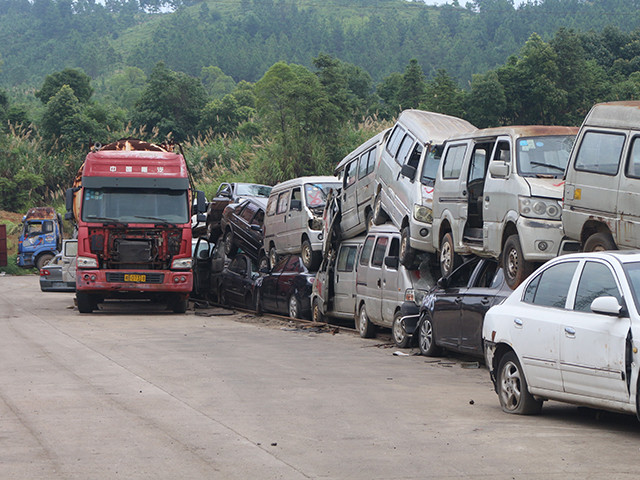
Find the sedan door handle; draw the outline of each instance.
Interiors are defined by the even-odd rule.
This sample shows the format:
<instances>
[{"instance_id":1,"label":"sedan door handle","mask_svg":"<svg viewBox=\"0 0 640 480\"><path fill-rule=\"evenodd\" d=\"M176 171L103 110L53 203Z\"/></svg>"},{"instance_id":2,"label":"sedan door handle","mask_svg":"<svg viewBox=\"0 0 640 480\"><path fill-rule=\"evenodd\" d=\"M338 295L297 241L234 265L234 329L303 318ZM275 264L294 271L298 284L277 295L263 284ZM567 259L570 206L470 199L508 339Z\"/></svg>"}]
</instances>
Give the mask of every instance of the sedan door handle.
<instances>
[{"instance_id":1,"label":"sedan door handle","mask_svg":"<svg viewBox=\"0 0 640 480\"><path fill-rule=\"evenodd\" d=\"M576 332L574 328L570 327L564 327L565 332L566 336L571 338L575 338L575 334Z\"/></svg>"}]
</instances>

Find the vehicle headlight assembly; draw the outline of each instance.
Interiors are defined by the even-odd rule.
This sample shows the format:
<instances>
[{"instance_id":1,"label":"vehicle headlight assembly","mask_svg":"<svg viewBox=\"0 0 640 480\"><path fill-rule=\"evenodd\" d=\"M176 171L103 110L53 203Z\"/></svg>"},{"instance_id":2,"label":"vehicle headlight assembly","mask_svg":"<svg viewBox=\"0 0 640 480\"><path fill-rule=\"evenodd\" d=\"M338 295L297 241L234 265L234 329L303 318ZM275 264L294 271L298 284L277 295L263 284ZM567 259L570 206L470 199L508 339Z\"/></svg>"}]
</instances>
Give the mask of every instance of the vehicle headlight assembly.
<instances>
[{"instance_id":1,"label":"vehicle headlight assembly","mask_svg":"<svg viewBox=\"0 0 640 480\"><path fill-rule=\"evenodd\" d=\"M414 219L420 222L432 224L433 222L433 212L431 208L418 204L414 204L414 208L413 213Z\"/></svg>"},{"instance_id":2,"label":"vehicle headlight assembly","mask_svg":"<svg viewBox=\"0 0 640 480\"><path fill-rule=\"evenodd\" d=\"M172 261L171 268L174 269L191 269L192 265L192 258L179 258L181 259L176 259Z\"/></svg>"},{"instance_id":3,"label":"vehicle headlight assembly","mask_svg":"<svg viewBox=\"0 0 640 480\"><path fill-rule=\"evenodd\" d=\"M78 256L77 259L77 267L80 268L98 268L98 262L96 258Z\"/></svg>"},{"instance_id":4,"label":"vehicle headlight assembly","mask_svg":"<svg viewBox=\"0 0 640 480\"><path fill-rule=\"evenodd\" d=\"M523 217L557 220L561 219L561 214L562 210L559 201L555 200L538 197L527 197L519 196L519 212Z\"/></svg>"}]
</instances>

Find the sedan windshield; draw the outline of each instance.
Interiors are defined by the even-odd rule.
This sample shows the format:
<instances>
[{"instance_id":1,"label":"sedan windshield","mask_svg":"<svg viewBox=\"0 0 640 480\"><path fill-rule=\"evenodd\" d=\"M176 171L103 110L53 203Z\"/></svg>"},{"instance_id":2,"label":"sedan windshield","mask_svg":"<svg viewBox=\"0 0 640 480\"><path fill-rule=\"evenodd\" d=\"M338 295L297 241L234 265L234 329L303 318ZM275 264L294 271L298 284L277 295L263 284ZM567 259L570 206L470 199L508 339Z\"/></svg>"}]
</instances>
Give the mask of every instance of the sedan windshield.
<instances>
[{"instance_id":1,"label":"sedan windshield","mask_svg":"<svg viewBox=\"0 0 640 480\"><path fill-rule=\"evenodd\" d=\"M559 177L564 175L575 136L571 135L565 135L561 136L556 136L524 137L517 140L518 170L521 176Z\"/></svg>"},{"instance_id":2,"label":"sedan windshield","mask_svg":"<svg viewBox=\"0 0 640 480\"><path fill-rule=\"evenodd\" d=\"M249 184L237 184L237 196L252 196L268 198L271 192L272 187L263 185Z\"/></svg>"},{"instance_id":3,"label":"sedan windshield","mask_svg":"<svg viewBox=\"0 0 640 480\"><path fill-rule=\"evenodd\" d=\"M93 189L85 188L82 209L82 221L90 222L153 223L185 223L189 221L187 191L156 189L139 189L117 188Z\"/></svg>"},{"instance_id":4,"label":"sedan windshield","mask_svg":"<svg viewBox=\"0 0 640 480\"><path fill-rule=\"evenodd\" d=\"M328 193L331 189L335 190L340 187L340 183L310 183L305 185L305 196L307 205L309 208L324 207Z\"/></svg>"}]
</instances>

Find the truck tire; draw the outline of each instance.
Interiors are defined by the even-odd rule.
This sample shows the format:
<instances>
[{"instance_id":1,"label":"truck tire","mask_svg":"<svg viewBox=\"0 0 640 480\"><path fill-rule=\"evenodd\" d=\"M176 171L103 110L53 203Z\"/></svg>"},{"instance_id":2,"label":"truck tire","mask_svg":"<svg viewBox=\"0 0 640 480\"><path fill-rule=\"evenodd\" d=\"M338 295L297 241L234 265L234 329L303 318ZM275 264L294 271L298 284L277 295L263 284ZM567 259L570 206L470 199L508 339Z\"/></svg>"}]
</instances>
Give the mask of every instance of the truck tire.
<instances>
[{"instance_id":1,"label":"truck tire","mask_svg":"<svg viewBox=\"0 0 640 480\"><path fill-rule=\"evenodd\" d=\"M584 252L604 251L611 250L617 250L617 247L610 233L603 232L599 232L592 235L585 241L584 246Z\"/></svg>"},{"instance_id":2,"label":"truck tire","mask_svg":"<svg viewBox=\"0 0 640 480\"><path fill-rule=\"evenodd\" d=\"M42 269L50 260L54 258L54 255L51 253L42 253L36 258L35 265L38 270Z\"/></svg>"},{"instance_id":3,"label":"truck tire","mask_svg":"<svg viewBox=\"0 0 640 480\"><path fill-rule=\"evenodd\" d=\"M181 314L186 312L188 308L188 296L176 295L172 302L170 306L174 313L179 313Z\"/></svg>"},{"instance_id":4,"label":"truck tire","mask_svg":"<svg viewBox=\"0 0 640 480\"><path fill-rule=\"evenodd\" d=\"M94 300L93 295L86 293L80 292L76 292L77 306L80 313L92 313L96 305Z\"/></svg>"}]
</instances>

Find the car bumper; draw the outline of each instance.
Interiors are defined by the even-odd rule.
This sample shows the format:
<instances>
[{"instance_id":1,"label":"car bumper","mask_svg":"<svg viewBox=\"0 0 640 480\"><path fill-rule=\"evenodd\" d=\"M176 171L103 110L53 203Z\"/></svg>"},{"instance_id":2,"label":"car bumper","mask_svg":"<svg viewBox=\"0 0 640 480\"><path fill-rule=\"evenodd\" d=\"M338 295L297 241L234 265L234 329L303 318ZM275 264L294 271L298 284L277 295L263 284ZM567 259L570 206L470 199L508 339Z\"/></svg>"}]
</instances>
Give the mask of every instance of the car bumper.
<instances>
[{"instance_id":1,"label":"car bumper","mask_svg":"<svg viewBox=\"0 0 640 480\"><path fill-rule=\"evenodd\" d=\"M191 271L161 271L155 270L147 271L125 272L121 270L77 270L76 287L78 292L95 293L100 293L107 296L111 293L122 293L133 292L154 294L159 293L168 293L189 294L193 288L193 275Z\"/></svg>"},{"instance_id":2,"label":"car bumper","mask_svg":"<svg viewBox=\"0 0 640 480\"><path fill-rule=\"evenodd\" d=\"M414 302L406 301L401 304L401 310L402 320L405 332L408 335L412 335L416 330L419 319L419 308Z\"/></svg>"},{"instance_id":3,"label":"car bumper","mask_svg":"<svg viewBox=\"0 0 640 480\"><path fill-rule=\"evenodd\" d=\"M52 281L48 280L40 280L40 287L41 291L46 292L73 292L76 290L76 286L75 282Z\"/></svg>"},{"instance_id":4,"label":"car bumper","mask_svg":"<svg viewBox=\"0 0 640 480\"><path fill-rule=\"evenodd\" d=\"M520 217L517 223L517 227L520 243L523 253L525 259L529 261L539 261L543 262L556 257L563 238L562 222L558 220L531 219Z\"/></svg>"},{"instance_id":5,"label":"car bumper","mask_svg":"<svg viewBox=\"0 0 640 480\"><path fill-rule=\"evenodd\" d=\"M493 342L484 339L484 349L485 363L490 373L490 377L492 382L495 390L497 387L496 373L494 366L494 359L496 348L496 344Z\"/></svg>"},{"instance_id":6,"label":"car bumper","mask_svg":"<svg viewBox=\"0 0 640 480\"><path fill-rule=\"evenodd\" d=\"M433 237L433 226L429 223L419 222L411 217L409 221L410 237L410 246L416 250L430 252L434 252Z\"/></svg>"}]
</instances>

